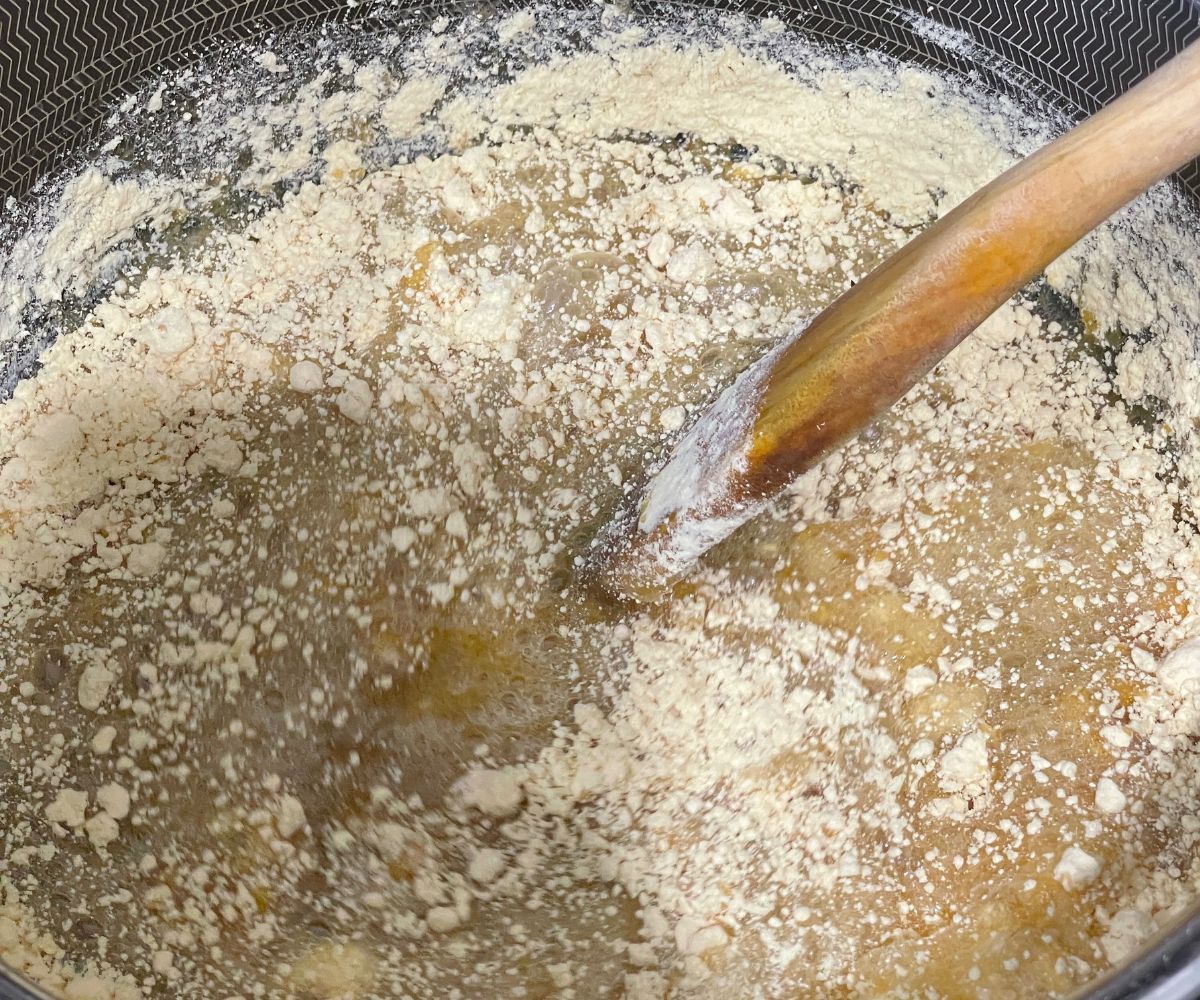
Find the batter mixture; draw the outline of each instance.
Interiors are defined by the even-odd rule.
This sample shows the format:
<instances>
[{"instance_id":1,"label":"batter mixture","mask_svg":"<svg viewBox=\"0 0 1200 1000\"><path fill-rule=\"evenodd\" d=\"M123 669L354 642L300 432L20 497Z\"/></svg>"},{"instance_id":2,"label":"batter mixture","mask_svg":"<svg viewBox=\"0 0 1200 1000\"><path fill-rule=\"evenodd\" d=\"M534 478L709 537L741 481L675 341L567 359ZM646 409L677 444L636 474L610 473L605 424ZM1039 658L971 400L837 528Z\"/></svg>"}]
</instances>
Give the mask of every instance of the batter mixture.
<instances>
[{"instance_id":1,"label":"batter mixture","mask_svg":"<svg viewBox=\"0 0 1200 1000\"><path fill-rule=\"evenodd\" d=\"M0 406L0 771L0 958L66 1000L336 998L1038 997L1067 994L1131 955L1194 901L1200 874L1200 563L1192 501L1200 378L1194 358L1194 223L1172 189L1155 190L1004 307L878 425L800 480L783 501L716 550L661 607L610 605L575 584L595 533L698 412L744 367L934 219L1052 132L1026 108L921 70L818 48L771 21L686 19L666 29L608 9L570 14L549 8L431 27L421 36L336 34L281 40L160 82L113 112L107 146L9 223L0 323L10 394Z\"/></svg>"}]
</instances>

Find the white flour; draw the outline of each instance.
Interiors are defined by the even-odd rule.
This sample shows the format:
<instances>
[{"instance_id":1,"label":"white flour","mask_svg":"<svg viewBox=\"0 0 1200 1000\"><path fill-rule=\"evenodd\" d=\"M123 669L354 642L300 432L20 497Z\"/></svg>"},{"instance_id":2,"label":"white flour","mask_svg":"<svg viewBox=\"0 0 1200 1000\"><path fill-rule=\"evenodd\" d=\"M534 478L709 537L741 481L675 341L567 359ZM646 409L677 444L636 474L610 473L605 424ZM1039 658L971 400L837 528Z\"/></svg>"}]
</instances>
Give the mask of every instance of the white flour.
<instances>
[{"instance_id":1,"label":"white flour","mask_svg":"<svg viewBox=\"0 0 1200 1000\"><path fill-rule=\"evenodd\" d=\"M1199 689L1190 645L1199 583L1187 485L1195 479L1197 289L1172 263L1197 253L1174 194L1156 190L1050 269L1061 303L1009 302L875 431L810 472L752 528L718 550L669 609L638 614L588 605L568 586L594 535L639 476L741 367L1045 135L1005 130L1024 113L925 72L807 49L771 21L664 39L610 10L583 22L587 52L539 50L564 32L542 9L480 26L439 24L417 42L301 41L244 61L245 84L205 89L201 73L152 90L116 115L119 129L192 103L175 175L107 160L80 173L3 261L4 345L58 336L0 411L0 640L10 652L0 677L6 799L0 956L67 1000L266 997L944 995L992 961L1024 994L1064 993L1129 953L1196 895ZM1037 887L1060 922L1013 924L1011 898L952 900L956 881ZM509 50L512 78L469 80L480 48ZM1011 646L1060 628L1038 661L1015 666ZM208 151L219 186L185 169L192 149ZM1109 355L1078 346L1120 328L1130 336ZM1046 468L1024 494L1011 471L1042 460ZM1019 726L1039 706L1053 714L1033 737ZM1014 449L1025 457L1006 472L987 463ZM970 512L985 507L1001 528L980 531ZM988 952L988 934L1025 952Z\"/></svg>"}]
</instances>

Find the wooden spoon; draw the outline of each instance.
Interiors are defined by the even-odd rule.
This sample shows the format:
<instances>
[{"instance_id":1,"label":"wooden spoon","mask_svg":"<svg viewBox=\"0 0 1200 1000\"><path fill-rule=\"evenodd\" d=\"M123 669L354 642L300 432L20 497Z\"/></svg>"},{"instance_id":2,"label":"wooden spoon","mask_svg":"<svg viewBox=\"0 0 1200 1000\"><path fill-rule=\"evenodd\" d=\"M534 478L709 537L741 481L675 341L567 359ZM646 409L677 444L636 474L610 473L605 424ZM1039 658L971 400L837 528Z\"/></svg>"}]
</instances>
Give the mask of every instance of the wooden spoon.
<instances>
[{"instance_id":1,"label":"wooden spoon","mask_svg":"<svg viewBox=\"0 0 1200 1000\"><path fill-rule=\"evenodd\" d=\"M725 538L800 474L891 406L983 320L1075 242L1148 187L1200 154L1200 46L1197 42L1102 111L1001 175L923 232L819 314L807 328L797 332L741 374L688 431L661 469L598 536L588 571L596 585L623 599L654 600L710 547Z\"/></svg>"}]
</instances>

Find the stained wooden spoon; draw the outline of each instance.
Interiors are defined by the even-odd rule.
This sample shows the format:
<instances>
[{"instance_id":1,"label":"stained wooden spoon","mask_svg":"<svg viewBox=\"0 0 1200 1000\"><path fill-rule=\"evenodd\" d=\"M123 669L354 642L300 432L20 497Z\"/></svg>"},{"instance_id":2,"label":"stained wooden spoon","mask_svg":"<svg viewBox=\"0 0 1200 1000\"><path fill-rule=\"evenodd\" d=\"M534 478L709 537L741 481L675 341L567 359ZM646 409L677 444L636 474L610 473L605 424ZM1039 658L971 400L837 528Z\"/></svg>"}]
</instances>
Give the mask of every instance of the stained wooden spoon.
<instances>
[{"instance_id":1,"label":"stained wooden spoon","mask_svg":"<svg viewBox=\"0 0 1200 1000\"><path fill-rule=\"evenodd\" d=\"M791 336L741 374L688 431L665 464L623 508L597 539L588 573L594 582L616 596L642 601L655 599L711 546L723 540L798 476L892 405L983 320L1085 234L1153 184L1200 154L1200 46L1197 42L1102 111L1001 175L923 232L819 314L808 327Z\"/></svg>"}]
</instances>

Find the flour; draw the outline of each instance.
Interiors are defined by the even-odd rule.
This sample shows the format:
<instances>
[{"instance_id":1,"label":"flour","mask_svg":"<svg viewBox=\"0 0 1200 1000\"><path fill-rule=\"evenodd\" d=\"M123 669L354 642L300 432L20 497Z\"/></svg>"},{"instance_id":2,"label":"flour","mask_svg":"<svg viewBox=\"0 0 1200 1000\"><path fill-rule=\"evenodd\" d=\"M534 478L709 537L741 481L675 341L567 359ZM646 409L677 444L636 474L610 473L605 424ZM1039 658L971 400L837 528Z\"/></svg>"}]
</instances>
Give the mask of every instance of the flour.
<instances>
[{"instance_id":1,"label":"flour","mask_svg":"<svg viewBox=\"0 0 1200 1000\"><path fill-rule=\"evenodd\" d=\"M131 803L129 793L120 785L114 782L102 786L96 793L97 804L110 816L115 820L125 819L129 814Z\"/></svg>"},{"instance_id":2,"label":"flour","mask_svg":"<svg viewBox=\"0 0 1200 1000\"><path fill-rule=\"evenodd\" d=\"M68 1000L134 1000L142 995L133 977L117 973L107 962L97 962L80 969L73 968L65 959L63 951L48 934L31 932L28 912L17 902L18 894L11 882L3 885L5 901L0 916L0 943L7 966L47 989L60 992Z\"/></svg>"},{"instance_id":3,"label":"flour","mask_svg":"<svg viewBox=\"0 0 1200 1000\"><path fill-rule=\"evenodd\" d=\"M59 823L67 827L76 828L84 824L88 798L87 793L72 789L63 789L46 809L46 817L50 822Z\"/></svg>"},{"instance_id":4,"label":"flour","mask_svg":"<svg viewBox=\"0 0 1200 1000\"><path fill-rule=\"evenodd\" d=\"M1097 859L1078 847L1073 845L1064 852L1054 871L1054 877L1060 881L1067 890L1075 890L1085 887L1093 882L1100 874L1101 866Z\"/></svg>"},{"instance_id":5,"label":"flour","mask_svg":"<svg viewBox=\"0 0 1200 1000\"><path fill-rule=\"evenodd\" d=\"M939 764L939 782L943 790L951 792L969 791L975 794L985 794L988 782L988 756L985 736L978 732L972 732L961 737L954 747L943 755Z\"/></svg>"},{"instance_id":6,"label":"flour","mask_svg":"<svg viewBox=\"0 0 1200 1000\"><path fill-rule=\"evenodd\" d=\"M1179 646L1160 662L1157 668L1157 675L1164 688L1174 695L1193 697L1200 694L1200 642L1189 640Z\"/></svg>"},{"instance_id":7,"label":"flour","mask_svg":"<svg viewBox=\"0 0 1200 1000\"><path fill-rule=\"evenodd\" d=\"M96 168L89 168L69 183L63 191L62 203L66 208L48 235L38 255L49 264L34 288L34 295L43 300L56 299L69 287L78 294L105 267L113 264L112 248L131 237L138 227L163 228L173 212L182 208L180 197L162 184L139 184L135 179L113 181Z\"/></svg>"},{"instance_id":8,"label":"flour","mask_svg":"<svg viewBox=\"0 0 1200 1000\"><path fill-rule=\"evenodd\" d=\"M382 108L381 118L388 131L400 137L408 137L419 125L422 118L445 93L446 85L444 80L434 77L412 79L404 83Z\"/></svg>"},{"instance_id":9,"label":"flour","mask_svg":"<svg viewBox=\"0 0 1200 1000\"><path fill-rule=\"evenodd\" d=\"M621 128L657 133L688 130L715 140L729 139L770 149L777 155L803 162L827 163L859 179L900 222L921 222L936 211L930 182L935 177L949 185L937 211L944 213L1012 162L983 134L965 106L944 105L929 128L898 141L891 116L896 103L921 99L935 79L916 70L903 70L883 85L873 69L832 70L817 91L798 86L785 72L729 47L695 53L633 48L615 53L575 58L569 73L553 62L496 91L490 115L500 122L552 124L562 132L602 133ZM855 143L846 144L835 123L848 118L859 124Z\"/></svg>"},{"instance_id":10,"label":"flour","mask_svg":"<svg viewBox=\"0 0 1200 1000\"><path fill-rule=\"evenodd\" d=\"M1121 791L1119 787L1110 777L1101 778L1096 788L1096 805L1103 812L1109 814L1118 814L1124 810L1128 802L1127 798Z\"/></svg>"},{"instance_id":11,"label":"flour","mask_svg":"<svg viewBox=\"0 0 1200 1000\"><path fill-rule=\"evenodd\" d=\"M571 586L597 535L643 473L682 434L675 486L640 513L650 527L704 491L706 405L744 406L744 370L892 251L1045 135L1012 105L925 71L818 51L767 22L684 23L659 32L613 9L565 16L541 7L491 22L437 23L420 39L278 39L206 85L202 69L158 82L114 116L114 129L192 109L150 172L108 157L67 180L3 263L5 345L57 336L0 410L0 636L5 645L5 887L0 956L67 999L555 995L746 996L944 995L966 980L1003 982L1023 995L1063 995L1134 950L1197 893L1195 595L1200 587L1190 513L1196 291L1168 265L1196 253L1174 194L1161 188L1056 263L1035 295L1010 301L873 431L826 460L712 555L666 607L639 613L594 603Z\"/></svg>"}]
</instances>

